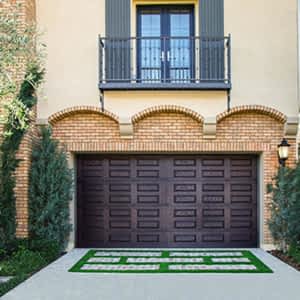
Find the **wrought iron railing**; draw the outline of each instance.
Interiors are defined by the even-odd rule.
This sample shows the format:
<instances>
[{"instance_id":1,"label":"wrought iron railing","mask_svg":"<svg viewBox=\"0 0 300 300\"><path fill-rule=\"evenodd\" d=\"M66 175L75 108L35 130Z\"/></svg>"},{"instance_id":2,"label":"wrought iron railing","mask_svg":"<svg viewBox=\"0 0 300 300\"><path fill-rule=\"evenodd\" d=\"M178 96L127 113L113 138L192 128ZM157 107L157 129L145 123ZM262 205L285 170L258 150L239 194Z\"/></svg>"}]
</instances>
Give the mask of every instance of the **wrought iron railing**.
<instances>
[{"instance_id":1,"label":"wrought iron railing","mask_svg":"<svg viewBox=\"0 0 300 300\"><path fill-rule=\"evenodd\" d=\"M105 86L124 87L130 88L130 86L172 86L176 88L177 85L187 86L217 88L229 89L231 85L231 39L229 35L228 37L143 37L121 38L99 38L99 84L100 88L105 88Z\"/></svg>"}]
</instances>

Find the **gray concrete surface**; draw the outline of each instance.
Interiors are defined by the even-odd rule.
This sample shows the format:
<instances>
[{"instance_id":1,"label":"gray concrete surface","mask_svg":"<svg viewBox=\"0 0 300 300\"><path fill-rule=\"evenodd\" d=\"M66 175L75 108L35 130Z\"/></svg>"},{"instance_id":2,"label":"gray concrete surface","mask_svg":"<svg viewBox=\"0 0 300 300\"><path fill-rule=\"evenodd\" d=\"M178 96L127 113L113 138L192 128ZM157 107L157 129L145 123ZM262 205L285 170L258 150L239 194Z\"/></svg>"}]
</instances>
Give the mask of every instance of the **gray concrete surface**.
<instances>
[{"instance_id":1,"label":"gray concrete surface","mask_svg":"<svg viewBox=\"0 0 300 300\"><path fill-rule=\"evenodd\" d=\"M300 300L300 273L262 250L258 249L252 250L258 257L274 270L275 274L144 274L114 274L88 273L69 273L68 269L74 264L85 254L87 250L75 249L35 275L4 296L1 300L102 300L187 300L191 299L208 300Z\"/></svg>"}]
</instances>

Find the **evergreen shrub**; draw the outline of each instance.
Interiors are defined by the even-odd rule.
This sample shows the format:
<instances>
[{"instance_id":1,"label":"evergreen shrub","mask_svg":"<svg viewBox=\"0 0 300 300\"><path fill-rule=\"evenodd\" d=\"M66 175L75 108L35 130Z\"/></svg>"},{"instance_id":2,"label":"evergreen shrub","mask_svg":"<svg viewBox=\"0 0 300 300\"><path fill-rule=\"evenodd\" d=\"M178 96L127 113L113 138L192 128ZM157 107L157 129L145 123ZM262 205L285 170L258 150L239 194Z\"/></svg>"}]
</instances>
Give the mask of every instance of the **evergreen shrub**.
<instances>
[{"instance_id":1,"label":"evergreen shrub","mask_svg":"<svg viewBox=\"0 0 300 300\"><path fill-rule=\"evenodd\" d=\"M59 245L61 252L65 249L71 229L69 205L72 198L72 189L73 181L71 169L68 166L67 155L64 149L59 146L58 142L52 139L51 130L49 127L43 127L40 132L40 138L34 144L32 154L30 175L29 200L29 226L30 238L34 240L49 240L55 242Z\"/></svg>"}]
</instances>

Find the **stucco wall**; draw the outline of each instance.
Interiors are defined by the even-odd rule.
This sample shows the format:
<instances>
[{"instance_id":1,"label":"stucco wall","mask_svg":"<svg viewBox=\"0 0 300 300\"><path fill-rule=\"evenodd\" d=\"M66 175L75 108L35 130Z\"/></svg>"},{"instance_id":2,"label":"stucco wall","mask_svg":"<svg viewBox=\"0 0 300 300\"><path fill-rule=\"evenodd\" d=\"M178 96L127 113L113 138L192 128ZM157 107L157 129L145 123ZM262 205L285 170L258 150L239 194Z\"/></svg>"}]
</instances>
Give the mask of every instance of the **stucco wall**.
<instances>
[{"instance_id":1,"label":"stucco wall","mask_svg":"<svg viewBox=\"0 0 300 300\"><path fill-rule=\"evenodd\" d=\"M286 6L279 0L245 0L241 1L231 0L225 0L225 34L232 33L232 75L233 79L232 100L232 107L244 104L262 104L276 109L289 116L298 116L297 91L297 0L290 0ZM37 16L39 27L45 32L44 39L48 47L47 70L46 82L39 101L38 110L38 119L46 119L52 114L62 109L78 105L99 105L99 96L97 87L98 71L97 36L105 34L105 0L91 0L87 1L69 0L38 0L37 5ZM118 115L131 116L142 109L153 105L172 104L184 105L199 112L205 117L210 117L223 111L226 106L226 93L202 92L193 93L181 91L172 93L159 93L147 92L105 93L105 107ZM160 1L151 1L155 3Z\"/></svg>"}]
</instances>

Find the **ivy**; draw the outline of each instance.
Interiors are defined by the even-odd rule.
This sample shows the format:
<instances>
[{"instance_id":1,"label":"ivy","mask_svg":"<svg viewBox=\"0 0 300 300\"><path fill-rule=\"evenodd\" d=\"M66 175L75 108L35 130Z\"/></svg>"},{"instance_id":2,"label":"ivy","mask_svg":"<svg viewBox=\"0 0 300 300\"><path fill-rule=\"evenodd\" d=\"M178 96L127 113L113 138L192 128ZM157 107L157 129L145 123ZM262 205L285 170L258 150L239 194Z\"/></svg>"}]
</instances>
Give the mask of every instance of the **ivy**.
<instances>
[{"instance_id":1,"label":"ivy","mask_svg":"<svg viewBox=\"0 0 300 300\"><path fill-rule=\"evenodd\" d=\"M26 80L24 80L19 97L13 100L8 104L6 106L6 116L4 124L4 133L2 143L0 147L0 247L6 248L15 239L16 223L16 211L15 202L16 200L14 191L15 185L15 172L19 162L16 157L17 152L21 143L23 137L30 124L30 116L32 107L36 104L37 99L34 95L34 91L31 86L28 85ZM43 71L40 71L33 75L34 70L28 70L33 76L35 85L37 86L41 83L43 76Z\"/></svg>"},{"instance_id":2,"label":"ivy","mask_svg":"<svg viewBox=\"0 0 300 300\"><path fill-rule=\"evenodd\" d=\"M24 135L30 125L32 117L32 109L37 102L36 91L43 79L44 73L43 60L44 54L43 50L44 46L38 40L39 35L34 25L20 26L18 12L22 6L19 5L12 5L7 9L0 10L0 103L4 110L1 117L3 128L3 135L0 139L1 140L0 151L0 249L7 249L13 242L15 238L16 226L16 210L14 189L16 184L15 177L15 173L19 163L16 157L18 151ZM24 67L25 75L20 84L16 71L21 66Z\"/></svg>"}]
</instances>

